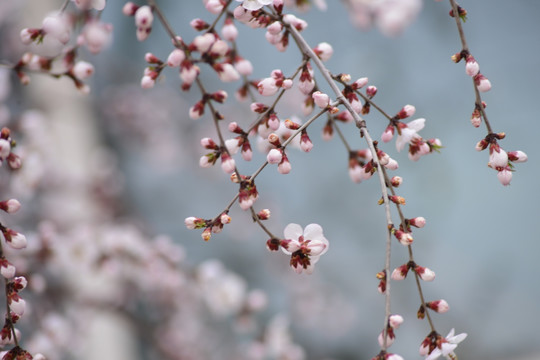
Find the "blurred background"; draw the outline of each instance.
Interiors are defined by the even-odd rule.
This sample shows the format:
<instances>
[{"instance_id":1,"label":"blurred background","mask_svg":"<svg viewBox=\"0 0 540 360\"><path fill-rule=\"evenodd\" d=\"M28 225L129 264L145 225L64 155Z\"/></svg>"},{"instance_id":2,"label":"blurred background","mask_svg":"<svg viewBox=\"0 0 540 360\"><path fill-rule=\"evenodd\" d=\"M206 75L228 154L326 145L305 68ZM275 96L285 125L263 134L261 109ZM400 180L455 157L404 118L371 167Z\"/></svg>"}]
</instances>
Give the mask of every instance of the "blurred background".
<instances>
[{"instance_id":1,"label":"blurred background","mask_svg":"<svg viewBox=\"0 0 540 360\"><path fill-rule=\"evenodd\" d=\"M199 144L201 137L217 137L208 114L195 121L188 117L188 109L201 97L196 89L183 93L176 71L167 68L153 90L141 90L139 84L145 67L144 54L149 51L164 60L173 47L157 21L147 42L136 41L133 19L122 15L120 2L109 2L100 20L114 25L114 44L100 55L81 54L96 66L89 97L73 93L72 82L36 78L37 86L24 89L14 83L14 108L37 108L46 113L54 130L47 145L59 164L58 171L76 172L78 180L107 166L114 169L119 194L115 194L112 215L98 207L96 219L129 218L147 236L165 235L183 249L183 267L195 269L214 258L242 278L246 287L265 291L268 305L258 316L261 321L274 321L277 313L288 319L291 339L305 350L305 359L369 359L379 352L377 340L384 314L384 299L377 291L376 273L384 267L385 228L384 209L376 204L381 192L376 177L359 185L349 181L347 152L337 137L327 143L320 136L324 121L317 121L308 129L315 148L308 154L292 149L287 152L293 168L289 175L280 175L274 166L268 166L256 181L260 196L254 207L271 209L273 215L266 225L279 236L288 223L321 224L331 249L319 260L313 275L296 275L288 266L288 256L266 251L267 235L251 222L250 215L234 206L231 211L232 223L206 243L201 239L199 230L187 230L183 220L189 216L212 218L219 214L238 191L219 167L204 169L197 165L205 151ZM487 167L488 153L474 151L475 144L487 134L484 128L472 128L469 119L474 106L474 91L462 63L454 64L449 57L461 49L457 29L446 2L424 1L415 20L397 36L384 35L378 28L360 29L351 23L349 10L340 2L328 1L328 10L292 11L310 24L303 34L312 47L325 40L333 46L334 55L326 64L333 73L350 73L353 79L366 76L379 89L374 101L392 115L408 103L417 107L415 117L427 118L422 137L442 139L443 150L412 163L390 143L381 148L401 164L393 174L405 178L398 194L406 198L405 217L425 216L428 225L415 233L414 254L417 263L435 270L437 279L423 286L427 299L447 299L451 311L433 316L436 329L445 336L452 328L469 335L456 352L462 359L540 359L536 320L540 318L540 270L536 264L540 246L536 225L540 197L534 191L540 154L534 140L539 127L535 117L539 82L540 2L495 0L462 2L469 16L464 26L470 49L494 87L482 96L494 131L508 135L499 144L508 151L521 150L528 154L529 162L517 165L511 185L505 188L497 181L496 172ZM239 24L238 51L254 65L253 79L267 78L273 69L280 68L286 76L293 73L302 58L293 44L282 54L265 40L264 31ZM427 322L415 319L419 301L412 277L392 285L392 311L406 318L390 350L408 359L420 358L417 347L429 332ZM23 52L5 53L22 27L36 25L48 10L60 7L59 2L26 1L14 10L18 18L5 21L2 55L13 61ZM175 31L188 43L197 34L188 23L197 16L211 23L213 17L200 1L163 2L163 9ZM219 110L227 123L233 120L245 127L255 119L247 103L236 103L232 95L238 85L217 83L215 74L203 67L201 78L211 91L226 89L230 99ZM54 219L54 209L76 203L59 218L87 211L89 199L73 200L78 188L74 185L72 193L61 187L47 199L35 200ZM299 106L303 98L293 92L276 110L281 119L296 116L305 121ZM371 135L378 139L388 122L373 109L366 118ZM352 148L366 148L353 123L340 126ZM257 151L251 164L236 158L241 173L251 174L266 157ZM408 261L407 249L395 244L392 256L393 268ZM127 339L125 346L135 348L135 358L154 358ZM221 318L204 319L219 331L229 331ZM209 359L231 359L217 347L205 355ZM122 325L117 333L128 334L129 325ZM53 117L55 108L66 111ZM9 1L1 0L7 10Z\"/></svg>"}]
</instances>

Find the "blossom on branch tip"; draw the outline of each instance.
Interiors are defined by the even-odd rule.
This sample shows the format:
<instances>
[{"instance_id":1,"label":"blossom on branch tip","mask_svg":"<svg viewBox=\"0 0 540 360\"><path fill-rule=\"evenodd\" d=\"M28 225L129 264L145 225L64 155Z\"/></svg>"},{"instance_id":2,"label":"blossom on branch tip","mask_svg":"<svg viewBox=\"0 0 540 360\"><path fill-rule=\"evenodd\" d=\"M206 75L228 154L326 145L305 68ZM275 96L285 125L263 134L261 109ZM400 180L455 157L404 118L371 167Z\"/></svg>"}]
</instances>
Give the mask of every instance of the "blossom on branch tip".
<instances>
[{"instance_id":1,"label":"blossom on branch tip","mask_svg":"<svg viewBox=\"0 0 540 360\"><path fill-rule=\"evenodd\" d=\"M327 252L329 244L328 240L324 237L322 227L317 224L309 224L303 230L300 225L291 223L284 230L284 240L281 241L281 247L284 253L291 255L290 266L298 273L304 271L309 274L313 272L315 263L319 260L320 256Z\"/></svg>"}]
</instances>

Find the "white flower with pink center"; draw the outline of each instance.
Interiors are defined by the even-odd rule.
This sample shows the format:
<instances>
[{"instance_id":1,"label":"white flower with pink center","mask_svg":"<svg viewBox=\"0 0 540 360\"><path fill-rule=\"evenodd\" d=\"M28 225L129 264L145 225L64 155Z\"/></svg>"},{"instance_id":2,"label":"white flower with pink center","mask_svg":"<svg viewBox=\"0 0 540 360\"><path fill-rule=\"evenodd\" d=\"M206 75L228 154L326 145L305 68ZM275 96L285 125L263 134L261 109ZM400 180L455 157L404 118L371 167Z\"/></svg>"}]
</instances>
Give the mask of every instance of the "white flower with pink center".
<instances>
[{"instance_id":1,"label":"white flower with pink center","mask_svg":"<svg viewBox=\"0 0 540 360\"><path fill-rule=\"evenodd\" d=\"M237 0L238 2L242 2L242 7L247 10L252 11L258 10L264 6L269 5L273 3L273 0Z\"/></svg>"},{"instance_id":2,"label":"white flower with pink center","mask_svg":"<svg viewBox=\"0 0 540 360\"><path fill-rule=\"evenodd\" d=\"M309 274L313 272L315 263L319 260L320 256L327 252L329 244L328 240L324 237L322 227L317 224L309 224L304 229L298 224L290 223L284 230L284 236L285 240L282 241L282 249L287 255L291 255L290 266L298 273L304 271Z\"/></svg>"},{"instance_id":3,"label":"white flower with pink center","mask_svg":"<svg viewBox=\"0 0 540 360\"><path fill-rule=\"evenodd\" d=\"M467 337L467 333L462 333L454 336L454 329L452 329L446 337L446 338L442 340L440 347L441 348L437 347L427 356L425 360L434 360L438 358L442 355L447 359L458 359L454 352L460 342L461 342Z\"/></svg>"},{"instance_id":4,"label":"white flower with pink center","mask_svg":"<svg viewBox=\"0 0 540 360\"><path fill-rule=\"evenodd\" d=\"M414 138L419 138L420 136L416 133L423 129L425 125L425 119L423 118L413 120L406 124L406 126L400 129L401 134L397 136L396 145L396 150L400 151L404 148L406 144L410 143Z\"/></svg>"}]
</instances>

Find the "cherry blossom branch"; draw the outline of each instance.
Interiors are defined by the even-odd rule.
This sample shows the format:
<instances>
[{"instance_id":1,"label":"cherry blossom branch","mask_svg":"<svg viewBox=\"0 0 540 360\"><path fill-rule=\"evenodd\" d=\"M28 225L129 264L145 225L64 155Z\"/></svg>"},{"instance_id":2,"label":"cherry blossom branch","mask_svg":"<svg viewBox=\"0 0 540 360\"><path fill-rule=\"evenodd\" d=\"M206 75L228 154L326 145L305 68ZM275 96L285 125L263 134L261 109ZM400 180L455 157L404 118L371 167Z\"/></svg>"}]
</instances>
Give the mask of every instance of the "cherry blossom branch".
<instances>
[{"instance_id":1,"label":"cherry blossom branch","mask_svg":"<svg viewBox=\"0 0 540 360\"><path fill-rule=\"evenodd\" d=\"M458 16L454 15L460 13L459 7L455 0L449 0L452 8L452 10L458 31L462 46L462 57L466 57L469 53L469 49L466 38L463 28L462 23L462 17L458 15ZM475 99L476 108L481 114L486 126L488 134L493 133L491 126L488 120L486 112L482 100L480 92L477 88L474 77L472 80L475 94Z\"/></svg>"},{"instance_id":2,"label":"cherry blossom branch","mask_svg":"<svg viewBox=\"0 0 540 360\"><path fill-rule=\"evenodd\" d=\"M450 12L450 16L454 17L461 42L462 50L452 56L452 60L457 63L464 59L466 63L465 68L467 75L472 77L473 84L475 95L475 107L472 113L471 122L474 127L479 127L483 118L487 130L487 134L484 139L480 140L476 146L476 151L482 151L489 147L489 161L488 166L497 171L497 176L500 183L505 186L509 185L511 181L515 163L525 162L528 158L524 152L520 151L515 151L507 152L499 145L498 140L502 140L506 136L504 132L494 133L485 110L486 105L481 97L480 92L485 92L491 90L491 83L480 71L480 66L474 57L470 52L463 29L462 22L466 20L467 11L458 5L455 0L449 0L452 8Z\"/></svg>"},{"instance_id":3,"label":"cherry blossom branch","mask_svg":"<svg viewBox=\"0 0 540 360\"><path fill-rule=\"evenodd\" d=\"M330 72L296 29L294 26L287 26L290 32L302 53L310 58L315 64L328 84L332 89L338 102L344 105L353 117L359 130L360 128L361 137L364 137L373 156L373 160L379 170L382 168L378 158L374 143L367 129L365 120L360 117L335 83ZM391 245L391 227L393 226L390 209L390 204L388 196L385 177L383 172L378 171L378 175L384 204L385 213L387 224L385 259L385 273L390 274ZM383 331L383 351L386 351L387 345L387 340L386 331L389 317L391 313L390 304L390 283L387 281L385 295L385 317Z\"/></svg>"}]
</instances>

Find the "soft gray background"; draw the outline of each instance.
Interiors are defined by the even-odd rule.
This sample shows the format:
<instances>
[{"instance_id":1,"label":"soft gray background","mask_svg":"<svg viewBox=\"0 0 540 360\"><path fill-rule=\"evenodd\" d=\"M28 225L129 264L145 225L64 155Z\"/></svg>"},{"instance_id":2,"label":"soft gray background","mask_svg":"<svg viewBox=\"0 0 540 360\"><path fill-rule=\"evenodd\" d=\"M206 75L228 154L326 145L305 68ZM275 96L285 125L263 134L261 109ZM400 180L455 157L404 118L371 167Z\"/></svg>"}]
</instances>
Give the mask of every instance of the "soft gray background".
<instances>
[{"instance_id":1,"label":"soft gray background","mask_svg":"<svg viewBox=\"0 0 540 360\"><path fill-rule=\"evenodd\" d=\"M474 93L463 64L453 64L449 57L461 48L454 20L448 16L449 4L426 1L417 21L398 38L386 38L376 30L365 32L352 28L342 4L329 0L329 11L322 13L315 9L301 16L310 23L303 34L311 45L328 40L336 51L327 65L334 73L347 72L355 78L367 75L380 91L374 100L391 114L406 104L415 104L418 116L428 119L422 136L440 138L445 146L441 154L430 155L413 164L402 154L397 154L393 143L383 148L401 163L397 173L406 180L398 192L406 198L405 216L425 216L428 226L416 232L414 250L417 262L434 270L439 276L424 287L428 299L446 298L452 308L447 315L433 315L437 329L445 334L453 327L470 335L457 352L462 359L507 359L540 351L537 327L540 293L538 258L538 195L537 184L539 151L536 145L539 126L536 117L538 100L540 32L540 1L462 1L470 16L465 28L471 50L494 88L483 96L493 128L508 135L501 143L506 150L525 150L530 162L518 165L510 187L501 187L493 170L487 168L488 154L474 151L475 143L486 135L484 128L474 129L468 121L474 104ZM298 276L288 269L286 256L268 253L265 248L266 235L250 224L249 216L234 208L232 224L205 244L197 231L187 231L182 223L186 216L214 217L237 191L220 169L198 169L198 157L204 153L197 142L202 136L215 136L207 118L195 122L187 117L187 105L197 100L198 92L180 93L175 71L167 71L165 80L147 95L176 102L169 115L177 124L184 152L174 155L176 168L143 161L134 146L122 146L132 209L148 222L153 232L170 234L185 247L192 264L215 256L248 279L250 283L271 293L271 312L283 311L299 318L294 336L309 351L308 359L367 359L379 352L376 340L383 317L383 299L376 291L375 273L383 267L385 221L382 207L375 205L381 191L375 178L358 186L348 179L346 152L337 139L325 144L319 136L322 123L315 123L309 133L315 145L310 155L290 150L293 171L285 177L270 167L256 180L261 195L256 208L269 207L274 215L268 226L278 235L290 221L304 225L313 222L321 224L332 246L311 276ZM119 4L108 5L103 20L115 23L115 45L102 57L96 58L97 77L94 81L97 97L121 91L111 81L121 84L137 83L144 69L143 55L148 50L165 59L172 47L157 23L149 41L141 44L135 40L133 19L119 17ZM417 348L428 331L427 323L414 319L419 301L411 279L393 286L393 311L406 319L391 350L409 359L419 358ZM240 26L240 52L255 64L255 77L266 77L274 67L289 75L301 59L292 45L285 54L279 54L264 40L264 30L253 31ZM192 18L212 19L199 1L163 2L168 17L177 32L189 41L196 33L187 25ZM254 118L247 110L224 107L227 120L247 124ZM366 118L373 137L378 138L387 123L374 111ZM342 127L355 148L366 147L357 140L357 130L351 125ZM405 249L396 244L393 255L394 267L407 261ZM240 170L249 174L264 158L258 155L250 166L240 162ZM313 303L308 318L302 316L296 301Z\"/></svg>"}]
</instances>

